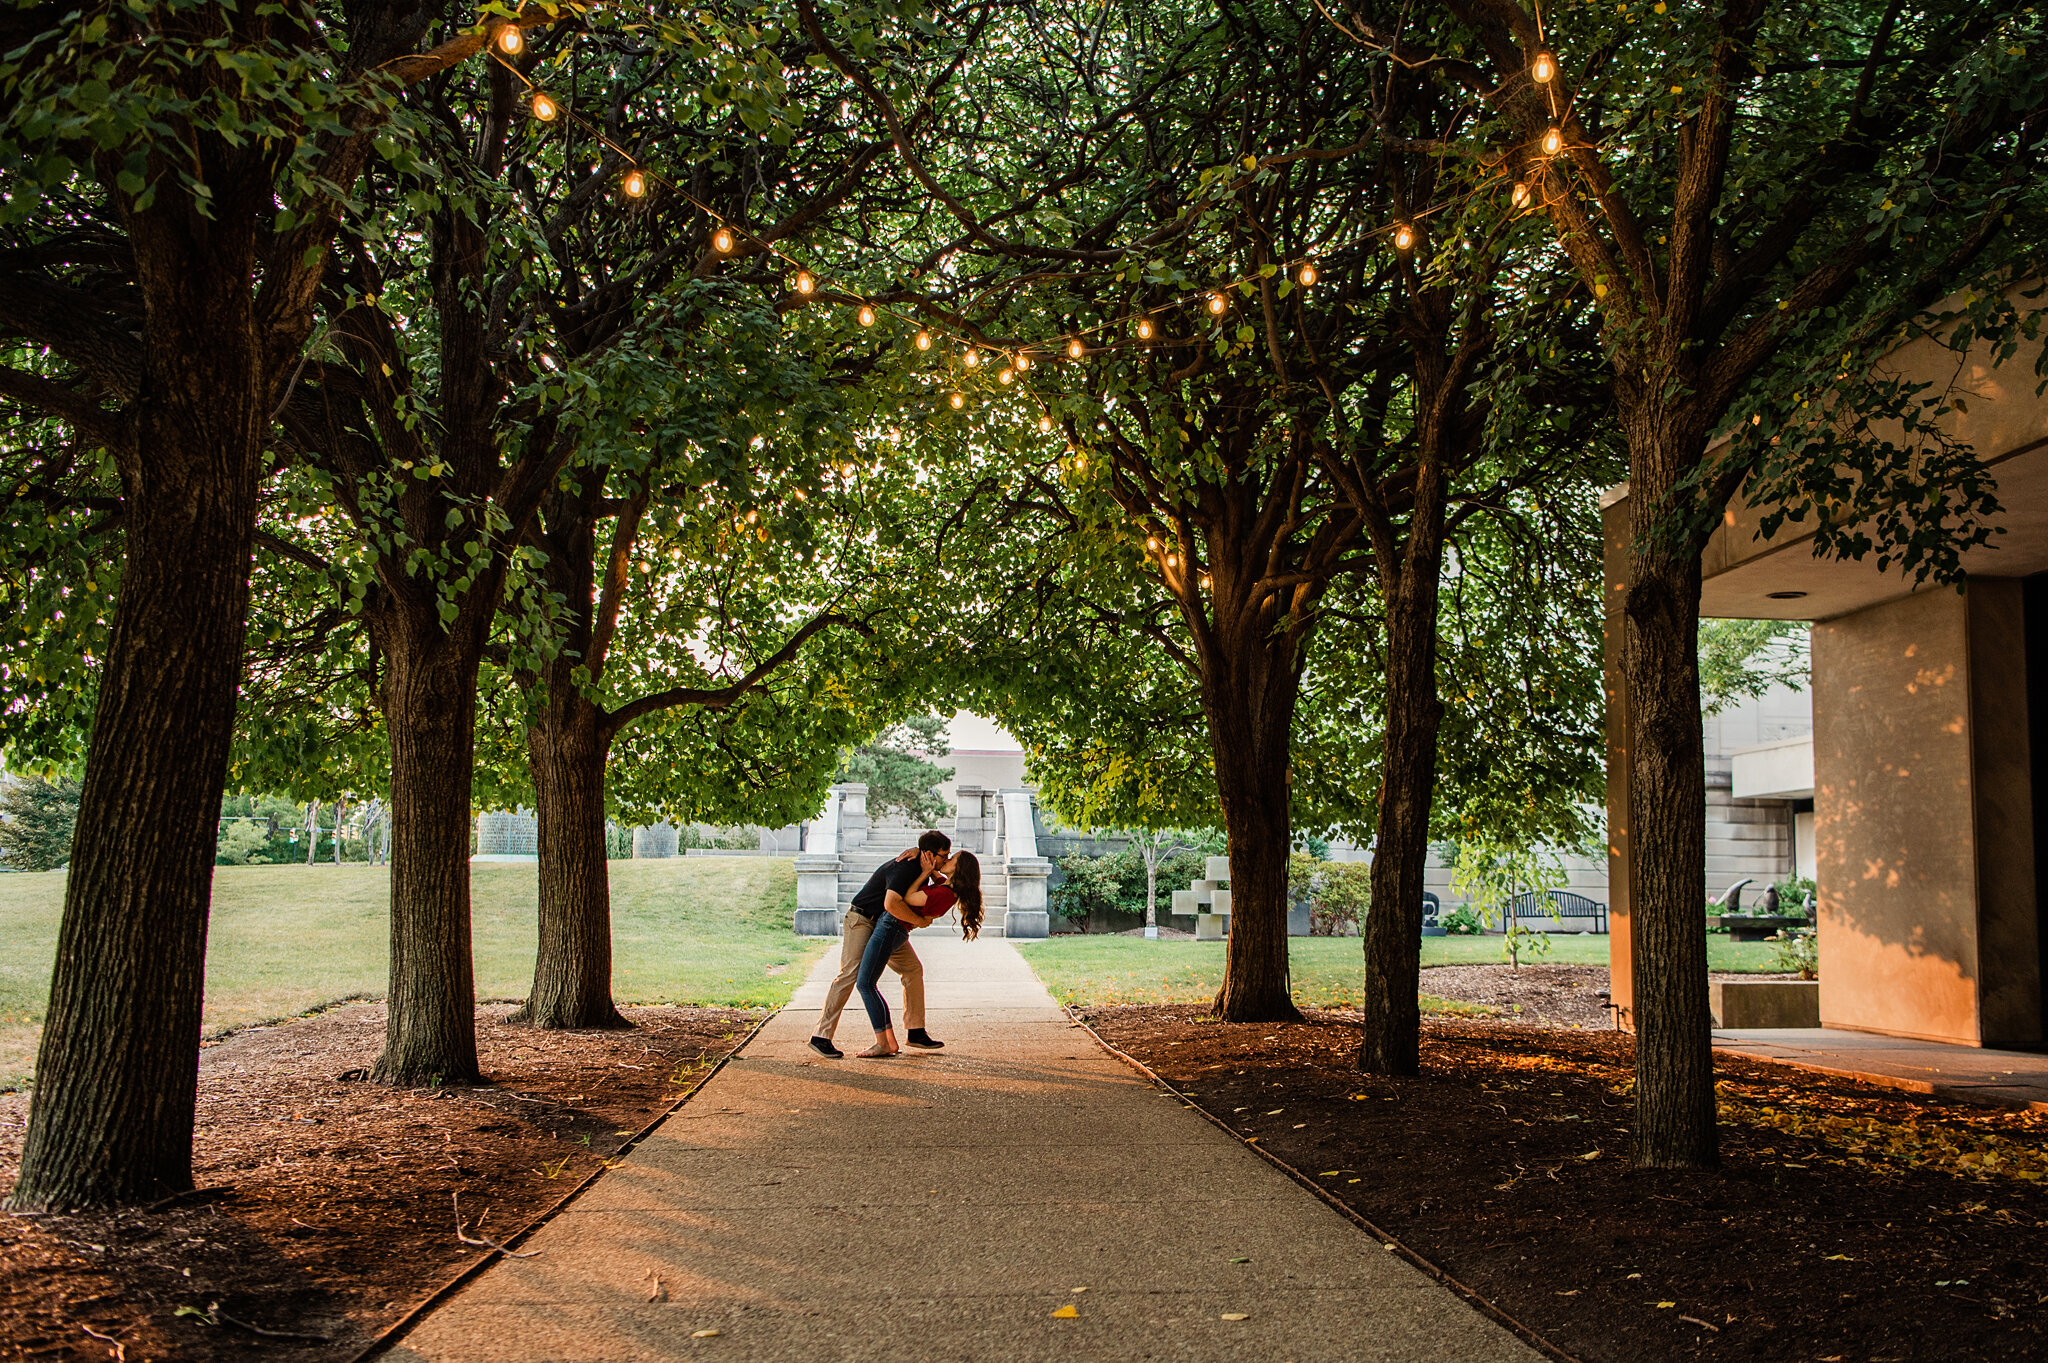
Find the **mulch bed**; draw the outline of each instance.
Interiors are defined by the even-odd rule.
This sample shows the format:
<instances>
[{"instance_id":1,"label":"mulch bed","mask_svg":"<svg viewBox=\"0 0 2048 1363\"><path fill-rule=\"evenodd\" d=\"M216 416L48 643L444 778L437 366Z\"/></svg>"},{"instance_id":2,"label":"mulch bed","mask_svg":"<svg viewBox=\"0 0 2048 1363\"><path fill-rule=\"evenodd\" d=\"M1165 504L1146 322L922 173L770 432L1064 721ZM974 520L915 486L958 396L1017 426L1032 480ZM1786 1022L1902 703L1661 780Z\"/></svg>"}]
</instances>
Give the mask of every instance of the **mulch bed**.
<instances>
[{"instance_id":1,"label":"mulch bed","mask_svg":"<svg viewBox=\"0 0 2048 1363\"><path fill-rule=\"evenodd\" d=\"M159 1211L0 1218L0 1358L38 1359L338 1360L351 1358L379 1332L485 1252L456 1238L455 1196L474 1237L506 1240L550 1208L736 1046L762 1015L732 1008L637 1008L624 1010L637 1026L622 1031L558 1032L506 1025L506 1007L478 1009L478 1045L487 1087L400 1091L356 1079L381 1049L383 1006L357 1004L228 1037L201 1052L195 1173L200 1195ZM0 1094L0 1187L13 1183L29 1098Z\"/></svg>"},{"instance_id":2,"label":"mulch bed","mask_svg":"<svg viewBox=\"0 0 2048 1363\"><path fill-rule=\"evenodd\" d=\"M1713 1173L1638 1171L1628 1167L1632 1039L1625 1034L1470 1021L1425 1020L1422 1075L1393 1081L1355 1071L1356 1025L1342 1014L1314 1014L1303 1024L1224 1025L1189 1007L1124 1007L1089 1012L1090 1025L1227 1123L1561 1349L1590 1363L1700 1356L1729 1359L1853 1361L2048 1358L2048 1115L1960 1106L1747 1059L1719 1055L1723 1168Z\"/></svg>"}]
</instances>

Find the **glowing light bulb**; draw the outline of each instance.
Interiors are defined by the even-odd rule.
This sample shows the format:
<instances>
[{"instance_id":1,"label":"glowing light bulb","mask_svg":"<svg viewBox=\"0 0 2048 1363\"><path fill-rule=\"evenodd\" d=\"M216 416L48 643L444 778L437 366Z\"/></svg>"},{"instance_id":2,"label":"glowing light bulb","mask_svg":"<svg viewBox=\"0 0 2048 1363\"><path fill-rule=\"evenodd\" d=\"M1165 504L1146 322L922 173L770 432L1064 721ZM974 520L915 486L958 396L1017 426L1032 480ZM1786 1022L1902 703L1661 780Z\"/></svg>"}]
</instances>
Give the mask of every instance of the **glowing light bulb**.
<instances>
[{"instance_id":1,"label":"glowing light bulb","mask_svg":"<svg viewBox=\"0 0 2048 1363\"><path fill-rule=\"evenodd\" d=\"M1318 272L1312 262L1305 262L1300 268L1297 277L1300 285L1306 287L1314 284L1319 276Z\"/></svg>"},{"instance_id":2,"label":"glowing light bulb","mask_svg":"<svg viewBox=\"0 0 2048 1363\"><path fill-rule=\"evenodd\" d=\"M758 520L758 510L749 510L745 519L748 524L755 524Z\"/></svg>"},{"instance_id":3,"label":"glowing light bulb","mask_svg":"<svg viewBox=\"0 0 2048 1363\"><path fill-rule=\"evenodd\" d=\"M1069 341L1066 349L1069 358L1077 360L1081 359L1086 351L1080 339L1076 338Z\"/></svg>"},{"instance_id":4,"label":"glowing light bulb","mask_svg":"<svg viewBox=\"0 0 2048 1363\"><path fill-rule=\"evenodd\" d=\"M637 198L644 196L647 187L645 175L637 168L628 172L623 179L622 186L623 191L628 197Z\"/></svg>"},{"instance_id":5,"label":"glowing light bulb","mask_svg":"<svg viewBox=\"0 0 2048 1363\"><path fill-rule=\"evenodd\" d=\"M1413 246L1415 238L1414 231L1410 225L1403 223L1396 226L1393 236L1393 243L1397 250L1406 251Z\"/></svg>"},{"instance_id":6,"label":"glowing light bulb","mask_svg":"<svg viewBox=\"0 0 2048 1363\"><path fill-rule=\"evenodd\" d=\"M998 378L1000 383L1004 385L1011 384L1015 376L1013 370L1006 367L999 372Z\"/></svg>"},{"instance_id":7,"label":"glowing light bulb","mask_svg":"<svg viewBox=\"0 0 2048 1363\"><path fill-rule=\"evenodd\" d=\"M542 121L553 121L559 113L559 106L546 92L536 92L531 101L531 110L534 117Z\"/></svg>"},{"instance_id":8,"label":"glowing light bulb","mask_svg":"<svg viewBox=\"0 0 2048 1363\"><path fill-rule=\"evenodd\" d=\"M1513 186L1511 197L1513 205L1518 208L1526 206L1530 200L1531 192L1528 183L1518 181Z\"/></svg>"},{"instance_id":9,"label":"glowing light bulb","mask_svg":"<svg viewBox=\"0 0 2048 1363\"><path fill-rule=\"evenodd\" d=\"M961 410L964 406L965 400L963 394L954 391L949 398L950 405L955 410Z\"/></svg>"},{"instance_id":10,"label":"glowing light bulb","mask_svg":"<svg viewBox=\"0 0 2048 1363\"><path fill-rule=\"evenodd\" d=\"M1075 457L1075 467L1077 471L1085 471L1087 464L1087 459L1085 454L1077 453Z\"/></svg>"},{"instance_id":11,"label":"glowing light bulb","mask_svg":"<svg viewBox=\"0 0 2048 1363\"><path fill-rule=\"evenodd\" d=\"M1149 318L1140 318L1136 325L1136 333L1139 338L1148 340L1153 337L1155 329Z\"/></svg>"},{"instance_id":12,"label":"glowing light bulb","mask_svg":"<svg viewBox=\"0 0 2048 1363\"><path fill-rule=\"evenodd\" d=\"M876 313L872 307L863 305L859 311L857 318L859 325L865 328L874 326L876 319Z\"/></svg>"},{"instance_id":13,"label":"glowing light bulb","mask_svg":"<svg viewBox=\"0 0 2048 1363\"><path fill-rule=\"evenodd\" d=\"M1018 371L1028 371L1031 367L1031 359L1028 352L1019 352L1015 360L1015 366Z\"/></svg>"},{"instance_id":14,"label":"glowing light bulb","mask_svg":"<svg viewBox=\"0 0 2048 1363\"><path fill-rule=\"evenodd\" d=\"M808 270L799 270L794 279L794 287L799 294L808 296L815 291L817 282L814 276Z\"/></svg>"},{"instance_id":15,"label":"glowing light bulb","mask_svg":"<svg viewBox=\"0 0 2048 1363\"><path fill-rule=\"evenodd\" d=\"M1557 64L1554 56L1548 49L1538 49L1532 61L1530 71L1532 79L1538 83L1547 83L1557 75Z\"/></svg>"},{"instance_id":16,"label":"glowing light bulb","mask_svg":"<svg viewBox=\"0 0 2048 1363\"><path fill-rule=\"evenodd\" d=\"M980 354L977 350L970 348L965 352L963 359L967 368L972 369L979 368L982 362Z\"/></svg>"},{"instance_id":17,"label":"glowing light bulb","mask_svg":"<svg viewBox=\"0 0 2048 1363\"><path fill-rule=\"evenodd\" d=\"M1563 147L1563 135L1560 128L1553 122L1547 128L1542 139L1541 146L1545 155L1557 155Z\"/></svg>"},{"instance_id":18,"label":"glowing light bulb","mask_svg":"<svg viewBox=\"0 0 2048 1363\"><path fill-rule=\"evenodd\" d=\"M733 233L728 229L721 227L712 236L712 247L718 254L730 254L734 251L736 243Z\"/></svg>"},{"instance_id":19,"label":"glowing light bulb","mask_svg":"<svg viewBox=\"0 0 2048 1363\"><path fill-rule=\"evenodd\" d=\"M1209 590L1211 587L1211 577L1207 574L1202 574L1199 580L1200 586L1203 590Z\"/></svg>"},{"instance_id":20,"label":"glowing light bulb","mask_svg":"<svg viewBox=\"0 0 2048 1363\"><path fill-rule=\"evenodd\" d=\"M1165 558L1165 565L1169 568L1173 568L1178 566L1177 554L1167 554Z\"/></svg>"},{"instance_id":21,"label":"glowing light bulb","mask_svg":"<svg viewBox=\"0 0 2048 1363\"><path fill-rule=\"evenodd\" d=\"M509 56L516 56L523 50L524 44L523 34L519 26L507 24L499 29L496 41L501 51Z\"/></svg>"},{"instance_id":22,"label":"glowing light bulb","mask_svg":"<svg viewBox=\"0 0 2048 1363\"><path fill-rule=\"evenodd\" d=\"M915 335L914 344L919 351L927 351L931 348L933 341L929 331L921 330Z\"/></svg>"},{"instance_id":23,"label":"glowing light bulb","mask_svg":"<svg viewBox=\"0 0 2048 1363\"><path fill-rule=\"evenodd\" d=\"M1052 420L1049 415L1042 415L1039 419L1038 426L1041 433L1051 432L1053 424Z\"/></svg>"},{"instance_id":24,"label":"glowing light bulb","mask_svg":"<svg viewBox=\"0 0 2048 1363\"><path fill-rule=\"evenodd\" d=\"M1160 546L1159 541L1156 536L1148 536L1146 543L1149 551L1157 551Z\"/></svg>"},{"instance_id":25,"label":"glowing light bulb","mask_svg":"<svg viewBox=\"0 0 2048 1363\"><path fill-rule=\"evenodd\" d=\"M1206 306L1208 311L1213 315L1221 315L1225 310L1227 305L1222 293L1211 293L1208 297Z\"/></svg>"}]
</instances>

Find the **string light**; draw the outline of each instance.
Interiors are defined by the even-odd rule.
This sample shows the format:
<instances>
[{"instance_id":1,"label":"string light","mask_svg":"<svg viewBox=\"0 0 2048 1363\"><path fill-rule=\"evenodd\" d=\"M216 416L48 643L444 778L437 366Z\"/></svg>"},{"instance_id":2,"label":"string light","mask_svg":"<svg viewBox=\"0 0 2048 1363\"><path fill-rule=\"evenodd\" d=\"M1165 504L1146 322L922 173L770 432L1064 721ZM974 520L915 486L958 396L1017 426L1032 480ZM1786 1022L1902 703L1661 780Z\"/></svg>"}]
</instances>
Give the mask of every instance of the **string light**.
<instances>
[{"instance_id":1,"label":"string light","mask_svg":"<svg viewBox=\"0 0 2048 1363\"><path fill-rule=\"evenodd\" d=\"M1413 246L1415 238L1414 232L1410 224L1402 223L1396 226L1393 236L1393 243L1397 250L1406 251Z\"/></svg>"},{"instance_id":2,"label":"string light","mask_svg":"<svg viewBox=\"0 0 2048 1363\"><path fill-rule=\"evenodd\" d=\"M729 255L734 251L736 244L734 236L729 229L721 227L712 236L712 246L714 251L722 255Z\"/></svg>"},{"instance_id":3,"label":"string light","mask_svg":"<svg viewBox=\"0 0 2048 1363\"><path fill-rule=\"evenodd\" d=\"M1067 353L1070 359L1078 360L1084 357L1085 347L1080 339L1075 338L1070 340L1067 346Z\"/></svg>"},{"instance_id":4,"label":"string light","mask_svg":"<svg viewBox=\"0 0 2048 1363\"><path fill-rule=\"evenodd\" d=\"M546 92L536 92L531 101L531 110L535 118L545 122L554 120L559 112L559 106Z\"/></svg>"},{"instance_id":5,"label":"string light","mask_svg":"<svg viewBox=\"0 0 2048 1363\"><path fill-rule=\"evenodd\" d=\"M817 282L814 276L807 270L799 270L794 279L794 287L799 294L809 296L815 291Z\"/></svg>"},{"instance_id":6,"label":"string light","mask_svg":"<svg viewBox=\"0 0 2048 1363\"><path fill-rule=\"evenodd\" d=\"M637 198L644 196L647 188L645 175L639 170L635 169L628 172L623 179L622 186L623 191L628 197Z\"/></svg>"},{"instance_id":7,"label":"string light","mask_svg":"<svg viewBox=\"0 0 2048 1363\"><path fill-rule=\"evenodd\" d=\"M1557 66L1555 57L1549 50L1539 48L1532 61L1530 72L1533 80L1540 84L1547 83L1557 75Z\"/></svg>"},{"instance_id":8,"label":"string light","mask_svg":"<svg viewBox=\"0 0 2048 1363\"><path fill-rule=\"evenodd\" d=\"M1212 315L1220 315L1225 311L1227 304L1225 299L1221 293L1212 292L1208 295L1206 307Z\"/></svg>"},{"instance_id":9,"label":"string light","mask_svg":"<svg viewBox=\"0 0 2048 1363\"><path fill-rule=\"evenodd\" d=\"M967 368L972 369L980 367L982 360L978 350L970 347L964 353L963 361Z\"/></svg>"},{"instance_id":10,"label":"string light","mask_svg":"<svg viewBox=\"0 0 2048 1363\"><path fill-rule=\"evenodd\" d=\"M1015 368L1020 371L1028 371L1031 367L1031 359L1029 353L1020 351L1015 358Z\"/></svg>"},{"instance_id":11,"label":"string light","mask_svg":"<svg viewBox=\"0 0 2048 1363\"><path fill-rule=\"evenodd\" d=\"M916 348L921 351L928 351L931 347L933 342L930 333L925 330L920 330L916 335L914 341Z\"/></svg>"},{"instance_id":12,"label":"string light","mask_svg":"<svg viewBox=\"0 0 2048 1363\"><path fill-rule=\"evenodd\" d=\"M951 407L955 410L959 410L963 408L965 403L964 395L956 391L950 395L949 400Z\"/></svg>"},{"instance_id":13,"label":"string light","mask_svg":"<svg viewBox=\"0 0 2048 1363\"><path fill-rule=\"evenodd\" d=\"M1160 547L1160 543L1156 536L1148 536L1146 543L1149 551L1158 551Z\"/></svg>"},{"instance_id":14,"label":"string light","mask_svg":"<svg viewBox=\"0 0 2048 1363\"><path fill-rule=\"evenodd\" d=\"M1178 566L1178 560L1177 555L1169 553L1165 558L1165 565L1170 569Z\"/></svg>"},{"instance_id":15,"label":"string light","mask_svg":"<svg viewBox=\"0 0 2048 1363\"><path fill-rule=\"evenodd\" d=\"M1518 181L1513 186L1511 198L1514 206L1520 209L1528 204L1531 192L1528 183Z\"/></svg>"},{"instance_id":16,"label":"string light","mask_svg":"<svg viewBox=\"0 0 2048 1363\"><path fill-rule=\"evenodd\" d=\"M499 29L496 42L500 50L508 56L516 56L523 51L524 43L523 33L517 25L508 24Z\"/></svg>"},{"instance_id":17,"label":"string light","mask_svg":"<svg viewBox=\"0 0 2048 1363\"><path fill-rule=\"evenodd\" d=\"M1087 465L1087 458L1085 454L1077 451L1074 460L1075 468L1077 472L1085 472Z\"/></svg>"},{"instance_id":18,"label":"string light","mask_svg":"<svg viewBox=\"0 0 2048 1363\"><path fill-rule=\"evenodd\" d=\"M864 305L860 308L857 319L860 326L864 328L871 327L876 323L876 313L872 307Z\"/></svg>"},{"instance_id":19,"label":"string light","mask_svg":"<svg viewBox=\"0 0 2048 1363\"><path fill-rule=\"evenodd\" d=\"M1048 415L1041 415L1038 425L1041 433L1046 433L1051 431L1053 424L1051 417Z\"/></svg>"},{"instance_id":20,"label":"string light","mask_svg":"<svg viewBox=\"0 0 2048 1363\"><path fill-rule=\"evenodd\" d=\"M1140 318L1135 326L1136 334L1140 339L1148 340L1153 337L1155 329L1153 324L1149 318Z\"/></svg>"},{"instance_id":21,"label":"string light","mask_svg":"<svg viewBox=\"0 0 2048 1363\"><path fill-rule=\"evenodd\" d=\"M1010 385L1015 377L1014 372L1011 368L1005 367L999 373L998 378L1000 383L1004 385Z\"/></svg>"},{"instance_id":22,"label":"string light","mask_svg":"<svg viewBox=\"0 0 2048 1363\"><path fill-rule=\"evenodd\" d=\"M1209 590L1212 584L1210 575L1204 574L1200 576L1199 583L1202 590Z\"/></svg>"},{"instance_id":23,"label":"string light","mask_svg":"<svg viewBox=\"0 0 2048 1363\"><path fill-rule=\"evenodd\" d=\"M1542 139L1541 146L1545 155L1553 156L1558 154L1563 146L1563 133L1556 123L1552 122L1547 127Z\"/></svg>"},{"instance_id":24,"label":"string light","mask_svg":"<svg viewBox=\"0 0 2048 1363\"><path fill-rule=\"evenodd\" d=\"M1319 276L1313 262L1304 262L1299 269L1297 277L1299 283L1303 288L1314 284Z\"/></svg>"}]
</instances>

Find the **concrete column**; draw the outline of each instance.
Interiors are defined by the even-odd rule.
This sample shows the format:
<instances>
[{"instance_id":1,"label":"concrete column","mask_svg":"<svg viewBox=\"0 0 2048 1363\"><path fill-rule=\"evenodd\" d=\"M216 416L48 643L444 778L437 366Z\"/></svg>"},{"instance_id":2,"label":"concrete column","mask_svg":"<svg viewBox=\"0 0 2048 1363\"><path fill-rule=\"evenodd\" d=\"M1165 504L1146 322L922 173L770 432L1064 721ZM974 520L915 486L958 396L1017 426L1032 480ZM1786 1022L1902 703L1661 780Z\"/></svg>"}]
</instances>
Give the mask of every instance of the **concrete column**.
<instances>
[{"instance_id":1,"label":"concrete column","mask_svg":"<svg viewBox=\"0 0 2048 1363\"><path fill-rule=\"evenodd\" d=\"M867 808L868 787L866 783L848 783L830 788L840 796L839 846L843 852L866 844L871 823Z\"/></svg>"},{"instance_id":2,"label":"concrete column","mask_svg":"<svg viewBox=\"0 0 2048 1363\"><path fill-rule=\"evenodd\" d=\"M2039 924L2037 905L2025 614L2019 580L1972 577L1965 593L1931 590L1817 624L1812 632L1815 715L1815 844L1819 874L1820 1017L1823 1025L1975 1045L2028 1046L2042 1041Z\"/></svg>"},{"instance_id":3,"label":"concrete column","mask_svg":"<svg viewBox=\"0 0 2048 1363\"><path fill-rule=\"evenodd\" d=\"M835 936L839 934L841 916L838 903L838 884L844 799L842 788L833 786L818 817L807 824L807 849L794 857L797 882L797 905L794 916L794 931L801 936Z\"/></svg>"},{"instance_id":4,"label":"concrete column","mask_svg":"<svg viewBox=\"0 0 2048 1363\"><path fill-rule=\"evenodd\" d=\"M962 785L957 789L953 839L955 849L974 852L978 856L982 854L983 812L984 790L977 785Z\"/></svg>"},{"instance_id":5,"label":"concrete column","mask_svg":"<svg viewBox=\"0 0 2048 1363\"><path fill-rule=\"evenodd\" d=\"M1049 860L1033 856L1010 859L1007 864L1007 908L1003 928L1004 938L1044 938L1049 935L1048 878L1053 867Z\"/></svg>"}]
</instances>

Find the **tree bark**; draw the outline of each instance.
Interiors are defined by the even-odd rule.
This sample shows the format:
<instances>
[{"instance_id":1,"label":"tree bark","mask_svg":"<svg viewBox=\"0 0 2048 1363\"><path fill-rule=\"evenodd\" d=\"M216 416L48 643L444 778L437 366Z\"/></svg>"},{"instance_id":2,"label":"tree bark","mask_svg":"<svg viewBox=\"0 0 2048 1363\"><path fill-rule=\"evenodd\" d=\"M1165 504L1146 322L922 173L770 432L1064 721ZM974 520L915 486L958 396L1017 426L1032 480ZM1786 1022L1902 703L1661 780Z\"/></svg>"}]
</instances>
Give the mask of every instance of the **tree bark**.
<instances>
[{"instance_id":1,"label":"tree bark","mask_svg":"<svg viewBox=\"0 0 2048 1363\"><path fill-rule=\"evenodd\" d=\"M1360 1069L1374 1074L1411 1075L1419 1072L1419 959L1424 879L1442 711L1436 683L1437 625L1442 529L1442 499L1419 497L1408 558L1386 584L1384 614L1387 631L1386 717L1382 784L1371 873L1371 905L1365 926Z\"/></svg>"},{"instance_id":2,"label":"tree bark","mask_svg":"<svg viewBox=\"0 0 2048 1363\"><path fill-rule=\"evenodd\" d=\"M131 411L136 437L131 451L117 455L122 477L127 553L94 717L26 1143L10 1206L26 1211L142 1202L192 1187L191 1158L205 945L213 863L241 669L267 389L250 290L254 239L239 205L225 202L211 221L165 210L133 233L145 301L145 387Z\"/></svg>"},{"instance_id":3,"label":"tree bark","mask_svg":"<svg viewBox=\"0 0 2048 1363\"><path fill-rule=\"evenodd\" d=\"M476 690L485 634L497 593L495 584L473 589L445 629L432 590L409 590L399 597L387 585L372 617L384 659L383 708L390 737L392 769L391 937L385 1050L373 1069L373 1079L390 1084L476 1083L480 1077L475 1045L469 854Z\"/></svg>"},{"instance_id":4,"label":"tree bark","mask_svg":"<svg viewBox=\"0 0 2048 1363\"><path fill-rule=\"evenodd\" d=\"M1645 1167L1708 1168L1719 1163L1704 915L1704 759L1698 681L1697 634L1701 581L1698 552L1667 558L1636 557L1627 590L1623 668L1633 741L1629 809L1634 884L1631 897L1633 1016L1636 1029L1636 1115L1633 1162Z\"/></svg>"},{"instance_id":5,"label":"tree bark","mask_svg":"<svg viewBox=\"0 0 2048 1363\"><path fill-rule=\"evenodd\" d=\"M580 694L569 672L575 659L565 652L550 666L543 711L527 732L537 802L539 870L538 944L533 982L526 1005L513 1018L543 1028L621 1027L630 1025L616 1008L611 991L612 951L604 804L605 767L610 735L595 706Z\"/></svg>"},{"instance_id":6,"label":"tree bark","mask_svg":"<svg viewBox=\"0 0 2048 1363\"><path fill-rule=\"evenodd\" d=\"M1291 852L1290 764L1292 723L1299 691L1298 653L1269 638L1254 641L1252 664L1204 677L1204 706L1208 713L1220 808L1227 835L1231 874L1231 921L1224 979L1214 1002L1218 1016L1233 1022L1286 1021L1300 1017L1292 1000L1287 929L1289 856Z\"/></svg>"}]
</instances>

